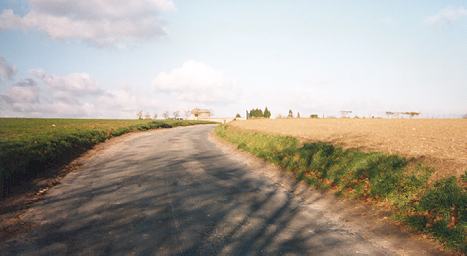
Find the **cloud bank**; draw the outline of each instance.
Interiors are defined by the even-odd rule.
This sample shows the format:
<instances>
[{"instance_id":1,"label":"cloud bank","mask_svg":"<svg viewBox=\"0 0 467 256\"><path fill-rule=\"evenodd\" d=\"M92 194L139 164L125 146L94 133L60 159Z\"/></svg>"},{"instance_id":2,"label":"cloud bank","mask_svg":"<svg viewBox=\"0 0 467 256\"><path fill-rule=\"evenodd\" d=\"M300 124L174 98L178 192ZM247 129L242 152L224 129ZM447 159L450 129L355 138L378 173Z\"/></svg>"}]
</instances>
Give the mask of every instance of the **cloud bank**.
<instances>
[{"instance_id":1,"label":"cloud bank","mask_svg":"<svg viewBox=\"0 0 467 256\"><path fill-rule=\"evenodd\" d=\"M109 118L113 117L118 118L124 117L133 118L139 109L150 110L158 109L158 107L151 98L143 96L138 96L128 88L123 88L110 90L106 90L98 86L96 80L86 73L74 73L63 75L58 75L49 73L43 70L32 70L29 77L8 85L4 91L0 93L0 116L31 117L100 117Z\"/></svg>"},{"instance_id":2,"label":"cloud bank","mask_svg":"<svg viewBox=\"0 0 467 256\"><path fill-rule=\"evenodd\" d=\"M98 95L103 93L103 91L97 87L97 84L95 80L91 78L89 74L85 73L74 73L63 76L59 76L48 73L42 70L32 70L31 72L33 76L41 81L47 85L51 89L56 92L66 93L73 94L78 94L82 96L92 94Z\"/></svg>"},{"instance_id":3,"label":"cloud bank","mask_svg":"<svg viewBox=\"0 0 467 256\"><path fill-rule=\"evenodd\" d=\"M166 34L163 24L160 19L160 12L169 11L175 9L174 3L170 0L93 0L79 1L57 0L28 0L30 10L23 17L16 14L10 9L4 10L0 15L0 29L29 29L44 32L50 37L56 39L68 39L84 41L100 46L115 45L123 45L130 42L162 35Z\"/></svg>"},{"instance_id":4,"label":"cloud bank","mask_svg":"<svg viewBox=\"0 0 467 256\"><path fill-rule=\"evenodd\" d=\"M182 111L189 110L195 107L206 107L214 110L228 106L239 100L239 93L236 89L233 82L225 77L223 73L204 63L195 61L186 61L181 66L165 72L161 72L155 77L152 85L134 87L128 86L120 88L115 86L106 88L101 85L88 73L79 72L60 75L51 73L41 69L34 69L29 71L27 76L17 81L10 81L0 94L0 116L33 117L93 117L116 118L134 118L136 113L141 110L147 113L160 115L166 111L172 112L177 110Z\"/></svg>"}]
</instances>

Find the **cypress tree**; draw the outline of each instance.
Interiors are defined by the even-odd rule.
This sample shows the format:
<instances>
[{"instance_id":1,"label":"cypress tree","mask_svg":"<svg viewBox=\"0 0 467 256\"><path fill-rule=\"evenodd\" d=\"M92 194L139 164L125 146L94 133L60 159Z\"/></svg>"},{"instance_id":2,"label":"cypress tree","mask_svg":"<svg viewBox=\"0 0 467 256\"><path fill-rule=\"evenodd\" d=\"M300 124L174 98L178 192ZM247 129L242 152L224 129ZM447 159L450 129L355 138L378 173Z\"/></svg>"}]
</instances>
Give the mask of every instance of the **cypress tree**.
<instances>
[{"instance_id":1,"label":"cypress tree","mask_svg":"<svg viewBox=\"0 0 467 256\"><path fill-rule=\"evenodd\" d=\"M271 114L271 112L267 109L269 108L265 107L264 114L263 116L266 118L270 118Z\"/></svg>"}]
</instances>

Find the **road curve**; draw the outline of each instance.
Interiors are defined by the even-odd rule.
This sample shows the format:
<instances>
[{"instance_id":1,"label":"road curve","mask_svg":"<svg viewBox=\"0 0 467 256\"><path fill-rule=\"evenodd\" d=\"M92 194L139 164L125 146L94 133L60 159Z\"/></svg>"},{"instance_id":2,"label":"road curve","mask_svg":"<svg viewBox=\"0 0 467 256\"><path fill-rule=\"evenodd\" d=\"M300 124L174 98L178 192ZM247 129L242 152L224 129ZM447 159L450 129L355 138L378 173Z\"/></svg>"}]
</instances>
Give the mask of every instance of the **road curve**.
<instances>
[{"instance_id":1,"label":"road curve","mask_svg":"<svg viewBox=\"0 0 467 256\"><path fill-rule=\"evenodd\" d=\"M215 144L208 140L208 134L214 128L210 125L151 131L129 136L99 152L77 170L64 177L61 183L50 190L41 201L34 204L23 217L35 224L30 231L0 245L0 254L7 255L254 255L393 255L392 251L369 241L359 234L345 228L329 219L320 211L313 212L298 198L238 160L221 151Z\"/></svg>"}]
</instances>

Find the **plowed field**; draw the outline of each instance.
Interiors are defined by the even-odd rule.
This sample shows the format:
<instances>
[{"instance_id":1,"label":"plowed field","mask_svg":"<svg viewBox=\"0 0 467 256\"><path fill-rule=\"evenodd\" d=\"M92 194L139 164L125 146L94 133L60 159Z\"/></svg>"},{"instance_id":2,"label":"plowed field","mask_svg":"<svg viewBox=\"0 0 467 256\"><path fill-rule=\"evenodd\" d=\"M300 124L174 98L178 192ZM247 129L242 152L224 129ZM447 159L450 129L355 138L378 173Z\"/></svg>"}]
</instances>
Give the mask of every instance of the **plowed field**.
<instances>
[{"instance_id":1,"label":"plowed field","mask_svg":"<svg viewBox=\"0 0 467 256\"><path fill-rule=\"evenodd\" d=\"M295 136L305 140L330 142L348 148L356 148L368 151L379 151L400 154L405 156L418 158L435 168L435 178L451 175L461 176L467 169L467 119L273 119L256 119L258 120L236 121L230 124L236 127L272 133Z\"/></svg>"}]
</instances>

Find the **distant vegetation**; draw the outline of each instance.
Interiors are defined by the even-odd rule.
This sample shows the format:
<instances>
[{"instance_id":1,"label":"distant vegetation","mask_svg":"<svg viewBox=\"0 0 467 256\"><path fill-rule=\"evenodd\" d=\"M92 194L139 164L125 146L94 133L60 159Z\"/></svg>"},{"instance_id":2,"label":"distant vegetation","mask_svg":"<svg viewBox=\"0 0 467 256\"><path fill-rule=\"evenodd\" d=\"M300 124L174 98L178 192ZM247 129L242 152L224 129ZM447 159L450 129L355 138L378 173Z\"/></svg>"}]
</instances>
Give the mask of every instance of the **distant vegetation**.
<instances>
[{"instance_id":1,"label":"distant vegetation","mask_svg":"<svg viewBox=\"0 0 467 256\"><path fill-rule=\"evenodd\" d=\"M339 195L367 200L386 204L393 209L398 219L421 231L430 233L449 246L465 252L465 230L467 223L467 191L460 184L467 182L467 174L458 180L454 177L438 180L435 184L429 185L431 170L424 166L397 155L374 152L366 152L350 149L344 149L327 143L317 142L301 144L296 138L288 136L273 135L225 126L220 126L215 129L218 136L238 146L239 149L246 151L286 169L293 171L298 177L311 185L324 190L332 189Z\"/></svg>"},{"instance_id":2,"label":"distant vegetation","mask_svg":"<svg viewBox=\"0 0 467 256\"><path fill-rule=\"evenodd\" d=\"M410 117L411 118L416 117L414 116L418 116L422 113L418 112L394 112L388 111L384 113L390 118L398 118L402 115L406 115Z\"/></svg>"},{"instance_id":3,"label":"distant vegetation","mask_svg":"<svg viewBox=\"0 0 467 256\"><path fill-rule=\"evenodd\" d=\"M252 109L249 111L247 111L247 119L252 118L269 118L271 117L271 113L267 107L265 107L264 111L258 108Z\"/></svg>"},{"instance_id":4,"label":"distant vegetation","mask_svg":"<svg viewBox=\"0 0 467 256\"><path fill-rule=\"evenodd\" d=\"M209 123L201 121L160 120L156 121L146 120L113 120L71 119L34 119L0 118L0 198L6 196L14 185L26 180L37 177L47 169L62 165L94 145L107 139L133 131L140 131L158 128L166 128Z\"/></svg>"}]
</instances>

